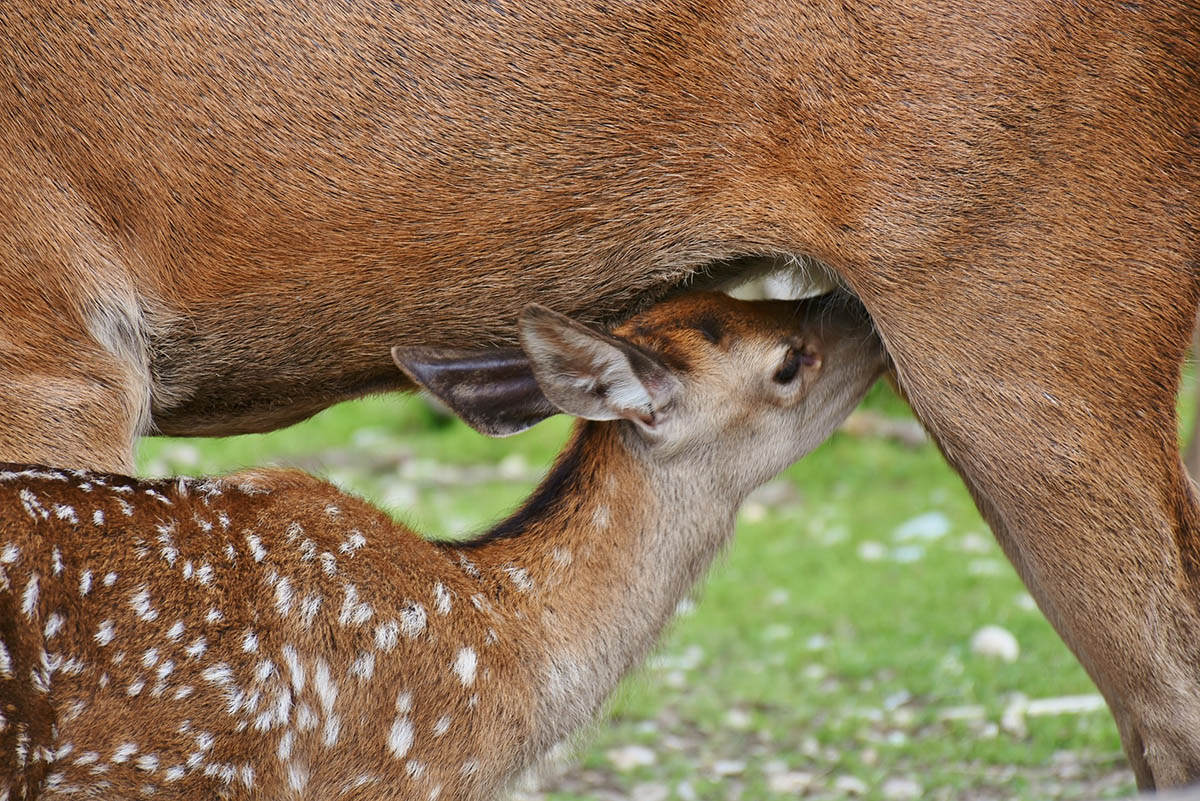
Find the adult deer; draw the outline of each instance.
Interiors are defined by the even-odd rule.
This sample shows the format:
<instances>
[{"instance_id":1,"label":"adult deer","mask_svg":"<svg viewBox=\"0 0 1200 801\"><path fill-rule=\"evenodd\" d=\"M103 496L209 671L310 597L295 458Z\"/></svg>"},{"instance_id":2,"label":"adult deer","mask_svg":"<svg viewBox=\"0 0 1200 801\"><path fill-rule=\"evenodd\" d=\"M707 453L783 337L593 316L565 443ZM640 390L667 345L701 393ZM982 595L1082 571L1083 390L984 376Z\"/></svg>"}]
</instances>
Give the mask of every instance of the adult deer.
<instances>
[{"instance_id":1,"label":"adult deer","mask_svg":"<svg viewBox=\"0 0 1200 801\"><path fill-rule=\"evenodd\" d=\"M510 434L560 410L582 418L555 468L521 511L474 542L428 543L358 499L299 472L260 472L223 479L137 482L120 476L14 468L0 469L0 712L0 797L39 798L439 799L490 801L521 771L592 718L623 674L648 650L678 604L732 534L735 512L747 494L821 442L859 400L883 368L882 348L857 310L784 302L744 303L719 295L691 295L653 307L610 336L534 305L521 316L522 350L397 349L397 361L471 423L490 433Z\"/></svg>"},{"instance_id":2,"label":"adult deer","mask_svg":"<svg viewBox=\"0 0 1200 801\"><path fill-rule=\"evenodd\" d=\"M0 300L0 457L85 467L128 468L138 433L213 434L272 429L347 397L400 385L387 356L390 345L467 345L512 339L518 310L534 299L586 320L613 322L699 276L730 277L755 258L829 266L870 311L913 407L967 483L1018 573L1109 701L1140 785L1169 786L1200 777L1200 513L1179 461L1173 400L1196 303L1200 245L1200 16L1191 0L1061 4L1058 0L686 0L464 3L202 2L170 6L130 0L13 0L0 9Z\"/></svg>"}]
</instances>

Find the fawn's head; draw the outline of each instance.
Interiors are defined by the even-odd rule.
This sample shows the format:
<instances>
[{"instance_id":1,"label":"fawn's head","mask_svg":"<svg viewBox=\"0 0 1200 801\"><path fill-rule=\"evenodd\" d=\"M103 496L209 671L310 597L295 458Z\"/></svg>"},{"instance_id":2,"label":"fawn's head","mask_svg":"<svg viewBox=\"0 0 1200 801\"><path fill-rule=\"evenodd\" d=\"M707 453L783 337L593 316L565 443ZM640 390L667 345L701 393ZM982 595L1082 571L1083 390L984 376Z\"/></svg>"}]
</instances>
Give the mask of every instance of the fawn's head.
<instances>
[{"instance_id":1,"label":"fawn's head","mask_svg":"<svg viewBox=\"0 0 1200 801\"><path fill-rule=\"evenodd\" d=\"M650 459L664 460L690 455L717 460L753 485L769 478L819 444L853 408L883 368L883 351L863 311L849 303L825 300L745 302L718 293L693 293L662 302L608 334L540 306L527 306L519 320L521 347L472 351L397 347L392 353L403 370L477 430L496 437L516 433L559 411L589 420L622 421L623 432Z\"/></svg>"}]
</instances>

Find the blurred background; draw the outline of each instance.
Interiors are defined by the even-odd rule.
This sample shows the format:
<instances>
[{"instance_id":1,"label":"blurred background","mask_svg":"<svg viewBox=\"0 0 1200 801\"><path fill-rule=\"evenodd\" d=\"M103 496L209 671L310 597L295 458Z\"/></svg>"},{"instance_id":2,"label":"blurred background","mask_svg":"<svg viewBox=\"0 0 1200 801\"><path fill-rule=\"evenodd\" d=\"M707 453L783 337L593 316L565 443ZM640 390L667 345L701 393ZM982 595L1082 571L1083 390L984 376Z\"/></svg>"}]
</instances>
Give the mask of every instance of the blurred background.
<instances>
[{"instance_id":1,"label":"blurred background","mask_svg":"<svg viewBox=\"0 0 1200 801\"><path fill-rule=\"evenodd\" d=\"M763 800L803 797L888 799L1090 799L1122 796L1133 790L1113 722L1090 681L1033 604L964 490L898 397L881 381L849 422L822 447L754 495L742 509L734 545L691 600L680 605L676 622L649 663L624 684L605 716L536 782L522 788L522 799ZM302 467L376 503L419 532L443 538L468 536L513 509L534 487L565 440L571 421L560 416L508 440L489 440L443 414L420 397L396 395L340 405L298 426L274 434L203 440L145 439L138 464L144 475L220 473L265 464ZM1189 368L1180 407L1190 431L1196 378Z\"/></svg>"}]
</instances>

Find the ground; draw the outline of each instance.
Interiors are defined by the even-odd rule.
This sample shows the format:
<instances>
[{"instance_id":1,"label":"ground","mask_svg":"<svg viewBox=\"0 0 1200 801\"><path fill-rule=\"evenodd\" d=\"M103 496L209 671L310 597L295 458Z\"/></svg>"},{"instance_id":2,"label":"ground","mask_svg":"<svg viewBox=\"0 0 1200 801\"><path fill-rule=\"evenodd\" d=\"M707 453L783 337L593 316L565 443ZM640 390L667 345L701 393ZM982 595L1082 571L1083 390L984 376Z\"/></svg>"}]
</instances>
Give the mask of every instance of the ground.
<instances>
[{"instance_id":1,"label":"ground","mask_svg":"<svg viewBox=\"0 0 1200 801\"><path fill-rule=\"evenodd\" d=\"M734 545L695 594L649 664L624 684L606 716L538 783L523 788L523 798L761 801L797 797L890 799L1093 799L1123 796L1133 789L1112 720L1090 681L1034 605L983 524L961 483L928 442L913 441L907 409L882 385L867 400L865 417L762 490L743 508ZM489 440L438 414L417 397L387 397L346 404L281 433L217 440L146 440L139 464L145 474L224 472L246 465L301 465L379 503L419 531L458 537L481 529L527 494L564 440L569 422L559 417L513 439Z\"/></svg>"}]
</instances>

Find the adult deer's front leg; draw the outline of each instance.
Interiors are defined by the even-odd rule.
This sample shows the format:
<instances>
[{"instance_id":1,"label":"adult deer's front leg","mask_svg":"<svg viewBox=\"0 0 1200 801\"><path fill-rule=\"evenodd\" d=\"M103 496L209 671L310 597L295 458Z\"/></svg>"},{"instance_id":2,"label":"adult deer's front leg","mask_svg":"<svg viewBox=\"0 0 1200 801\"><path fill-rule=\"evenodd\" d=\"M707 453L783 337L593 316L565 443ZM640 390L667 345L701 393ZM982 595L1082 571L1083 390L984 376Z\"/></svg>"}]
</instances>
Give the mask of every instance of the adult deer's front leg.
<instances>
[{"instance_id":1,"label":"adult deer's front leg","mask_svg":"<svg viewBox=\"0 0 1200 801\"><path fill-rule=\"evenodd\" d=\"M903 389L953 465L959 470L1031 593L1109 701L1140 786L1167 787L1200 779L1200 515L1176 445L1175 391L1194 310L1195 286L1186 271L1164 267L1114 286L1113 267L1088 269L1054 260L1017 271L1003 253L980 254L958 284L952 266L940 274L938 286L916 280L876 296L868 286L862 294L885 336Z\"/></svg>"}]
</instances>

